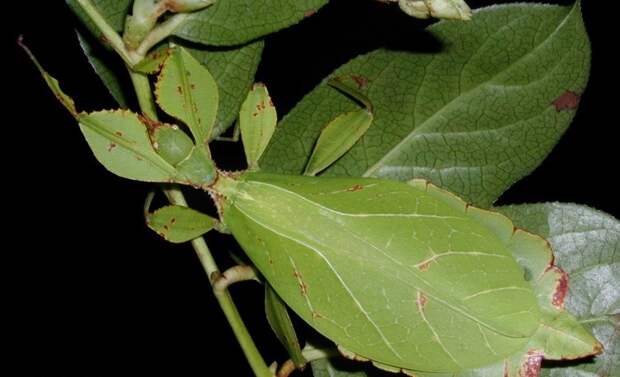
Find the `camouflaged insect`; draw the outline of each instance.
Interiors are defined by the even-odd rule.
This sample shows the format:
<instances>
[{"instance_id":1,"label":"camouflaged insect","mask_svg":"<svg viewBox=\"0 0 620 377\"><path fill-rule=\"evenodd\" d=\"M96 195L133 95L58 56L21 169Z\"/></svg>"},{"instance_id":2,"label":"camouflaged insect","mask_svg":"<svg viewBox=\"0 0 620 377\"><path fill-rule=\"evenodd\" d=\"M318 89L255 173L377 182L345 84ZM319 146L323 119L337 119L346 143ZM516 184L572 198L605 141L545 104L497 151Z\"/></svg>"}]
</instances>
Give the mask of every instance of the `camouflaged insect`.
<instances>
[{"instance_id":1,"label":"camouflaged insect","mask_svg":"<svg viewBox=\"0 0 620 377\"><path fill-rule=\"evenodd\" d=\"M552 252L544 239L516 228L508 218L497 213L469 206L459 198L422 180L407 183L363 178L321 178L248 173L235 180L221 176L214 188L226 198L222 201L224 222L260 271L289 306L310 325L337 344L345 356L360 360L369 360L378 367L391 371L453 373L484 367L499 367L506 376L537 372L542 359L570 359L601 352L601 346L572 316L563 310L563 299L567 289L567 275L552 264Z\"/></svg>"}]
</instances>

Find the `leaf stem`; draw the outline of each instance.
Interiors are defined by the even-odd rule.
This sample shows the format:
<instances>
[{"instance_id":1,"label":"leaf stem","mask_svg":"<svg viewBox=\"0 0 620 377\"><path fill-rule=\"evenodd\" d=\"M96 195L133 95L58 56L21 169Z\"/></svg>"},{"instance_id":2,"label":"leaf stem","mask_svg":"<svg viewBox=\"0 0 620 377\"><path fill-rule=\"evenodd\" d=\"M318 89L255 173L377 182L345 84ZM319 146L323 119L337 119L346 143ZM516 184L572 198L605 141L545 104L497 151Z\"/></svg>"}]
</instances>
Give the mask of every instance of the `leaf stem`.
<instances>
[{"instance_id":1,"label":"leaf stem","mask_svg":"<svg viewBox=\"0 0 620 377\"><path fill-rule=\"evenodd\" d=\"M148 77L144 74L128 69L131 80L138 100L139 106L144 115L153 120L157 120L158 117L151 89L150 83Z\"/></svg>"},{"instance_id":2,"label":"leaf stem","mask_svg":"<svg viewBox=\"0 0 620 377\"><path fill-rule=\"evenodd\" d=\"M142 56L146 55L151 48L163 40L171 35L173 31L183 23L187 18L190 15L185 13L181 13L173 16L151 30L136 50L137 54Z\"/></svg>"},{"instance_id":3,"label":"leaf stem","mask_svg":"<svg viewBox=\"0 0 620 377\"><path fill-rule=\"evenodd\" d=\"M136 64L139 60L134 56L132 56L126 48L124 42L120 36L108 23L98 10L91 0L76 0L78 4L82 9L90 18L102 34L106 41L119 55L127 65L132 66Z\"/></svg>"},{"instance_id":4,"label":"leaf stem","mask_svg":"<svg viewBox=\"0 0 620 377\"><path fill-rule=\"evenodd\" d=\"M226 289L215 289L214 285L217 277L221 276L220 271L212 255L204 238L199 236L191 242L194 249L208 277L213 289L214 294L241 347L244 354L250 366L256 377L273 377L273 373L269 369L266 364L252 339L228 290ZM144 114L153 120L157 120L157 115L148 77L145 75L128 69L130 73L139 104ZM182 191L177 186L175 188L164 190L170 202L175 205L188 206Z\"/></svg>"}]
</instances>

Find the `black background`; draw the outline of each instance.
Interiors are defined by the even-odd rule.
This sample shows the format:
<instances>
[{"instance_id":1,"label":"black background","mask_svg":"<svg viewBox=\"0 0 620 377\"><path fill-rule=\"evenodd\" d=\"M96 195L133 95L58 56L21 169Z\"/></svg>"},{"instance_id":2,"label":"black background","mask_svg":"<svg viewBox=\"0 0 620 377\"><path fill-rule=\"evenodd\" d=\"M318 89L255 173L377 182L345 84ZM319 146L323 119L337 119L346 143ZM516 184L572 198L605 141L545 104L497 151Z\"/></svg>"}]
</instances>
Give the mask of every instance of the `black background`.
<instances>
[{"instance_id":1,"label":"black background","mask_svg":"<svg viewBox=\"0 0 620 377\"><path fill-rule=\"evenodd\" d=\"M84 58L75 37L76 20L61 0L34 2L13 2L14 9L4 13L6 24L11 23L11 43L5 47L10 64L2 79L9 82L4 120L3 161L9 172L3 177L4 203L4 256L8 256L5 304L8 344L19 375L97 376L134 374L211 375L251 376L251 373L211 293L207 280L189 245L167 245L144 227L141 207L149 185L124 180L106 172L94 159L74 122L43 85L39 75L14 42L20 33L50 73L60 80L82 109L114 108L114 104ZM608 101L612 61L609 40L605 38L612 26L603 22L604 3L584 0L584 16L592 42L593 60L591 79L575 121L550 157L530 176L519 182L503 196L500 203L560 201L586 204L618 216L615 179L618 174L616 105ZM257 78L267 84L281 115L286 112L332 70L358 54L383 46L410 42L412 30L425 25L402 15L394 8L369 0L333 0L328 6L299 25L269 37ZM272 335L262 313L262 287L252 282L232 287L234 297L268 362L285 356ZM221 165L231 169L242 167L240 146L220 142L213 152ZM222 237L208 236L215 254L224 266L230 263L224 255L234 245ZM496 3L491 1L469 1L474 6Z\"/></svg>"}]
</instances>

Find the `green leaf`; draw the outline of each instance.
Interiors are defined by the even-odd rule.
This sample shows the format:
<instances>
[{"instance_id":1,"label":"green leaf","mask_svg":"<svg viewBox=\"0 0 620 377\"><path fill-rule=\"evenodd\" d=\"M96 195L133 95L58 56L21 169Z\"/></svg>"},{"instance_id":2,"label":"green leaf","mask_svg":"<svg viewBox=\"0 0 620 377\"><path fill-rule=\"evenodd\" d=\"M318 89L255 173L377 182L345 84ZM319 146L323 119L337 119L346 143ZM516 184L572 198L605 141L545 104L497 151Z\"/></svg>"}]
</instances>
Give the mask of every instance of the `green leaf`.
<instances>
[{"instance_id":1,"label":"green leaf","mask_svg":"<svg viewBox=\"0 0 620 377\"><path fill-rule=\"evenodd\" d=\"M172 205L163 207L151 213L149 213L146 220L148 227L157 233L166 240L173 243L181 243L190 241L206 233L215 227L217 220L207 215L187 207Z\"/></svg>"},{"instance_id":2,"label":"green leaf","mask_svg":"<svg viewBox=\"0 0 620 377\"><path fill-rule=\"evenodd\" d=\"M219 101L217 118L211 134L211 139L219 136L230 127L238 116L241 104L245 99L254 81L254 78L264 46L262 39L245 45L227 48L217 48L193 44L183 41L177 41L191 54L209 70L216 82L219 92Z\"/></svg>"},{"instance_id":3,"label":"green leaf","mask_svg":"<svg viewBox=\"0 0 620 377\"><path fill-rule=\"evenodd\" d=\"M593 362L574 363L564 366L560 364L543 368L542 375L552 377L596 377L620 375L620 277L620 221L604 213L579 205L555 203L501 207L498 209L513 219L516 225L546 237L554 250L556 263L568 273L570 278L569 290L565 302L566 308L576 316L581 324L592 331L597 338L604 344L604 353L596 357Z\"/></svg>"},{"instance_id":4,"label":"green leaf","mask_svg":"<svg viewBox=\"0 0 620 377\"><path fill-rule=\"evenodd\" d=\"M112 96L121 107L128 108L128 102L121 85L121 80L115 72L109 68L104 60L98 56L98 52L87 39L81 33L77 32L78 40L81 47L90 64Z\"/></svg>"},{"instance_id":5,"label":"green leaf","mask_svg":"<svg viewBox=\"0 0 620 377\"><path fill-rule=\"evenodd\" d=\"M326 4L328 0L224 0L217 2L213 5L192 15L180 27L175 30L175 35L188 40L205 44L216 45L235 45L244 43L295 24L304 18L313 14L321 7Z\"/></svg>"},{"instance_id":6,"label":"green leaf","mask_svg":"<svg viewBox=\"0 0 620 377\"><path fill-rule=\"evenodd\" d=\"M300 345L292 322L285 304L269 284L265 282L265 311L268 322L273 331L278 339L287 351L289 356L297 368L302 368L307 362L303 356Z\"/></svg>"},{"instance_id":7,"label":"green leaf","mask_svg":"<svg viewBox=\"0 0 620 377\"><path fill-rule=\"evenodd\" d=\"M439 22L428 29L443 47L439 53L417 53L404 51L378 50L356 58L334 72L332 76L352 75L358 78L358 87L374 104L374 124L356 146L324 172L323 176L370 176L402 180L423 177L458 194L468 201L486 207L495 201L510 185L536 168L557 142L573 118L580 94L584 90L588 76L590 49L578 4L572 8L534 4L514 4L485 8L477 11L471 22ZM301 101L283 120L259 163L263 170L300 175L323 125L339 114L356 109L355 100L346 98L325 81Z\"/></svg>"},{"instance_id":8,"label":"green leaf","mask_svg":"<svg viewBox=\"0 0 620 377\"><path fill-rule=\"evenodd\" d=\"M145 125L141 121L137 114L123 110L103 111L91 113L80 113L77 117L81 129L90 147L98 160L111 172L125 178L150 182L169 182L174 181L177 175L176 169L157 154L152 145Z\"/></svg>"},{"instance_id":9,"label":"green leaf","mask_svg":"<svg viewBox=\"0 0 620 377\"><path fill-rule=\"evenodd\" d=\"M256 83L243 103L240 110L239 117L239 125L247 162L250 169L255 169L258 167L257 163L268 144L275 130L277 122L277 115L276 110L272 102L267 89L263 84Z\"/></svg>"},{"instance_id":10,"label":"green leaf","mask_svg":"<svg viewBox=\"0 0 620 377\"><path fill-rule=\"evenodd\" d=\"M155 91L158 103L163 110L170 115L184 122L189 128L194 138L195 143L200 149L208 150L208 143L212 129L216 119L219 98L217 85L208 70L203 66L183 48L175 48L166 60L158 78Z\"/></svg>"},{"instance_id":11,"label":"green leaf","mask_svg":"<svg viewBox=\"0 0 620 377\"><path fill-rule=\"evenodd\" d=\"M91 0L99 12L114 29L119 32L122 31L126 16L133 1L134 0ZM103 43L105 44L103 37L99 30L84 11L83 12L77 0L66 0L66 2L70 8L93 34Z\"/></svg>"},{"instance_id":12,"label":"green leaf","mask_svg":"<svg viewBox=\"0 0 620 377\"><path fill-rule=\"evenodd\" d=\"M304 175L308 175L313 176L328 167L351 149L366 132L372 123L373 119L373 114L366 109L361 109L345 113L337 117L328 124L321 132L305 170Z\"/></svg>"},{"instance_id":13,"label":"green leaf","mask_svg":"<svg viewBox=\"0 0 620 377\"><path fill-rule=\"evenodd\" d=\"M166 45L161 45L161 46L153 50L148 54L137 64L132 68L135 71L146 74L156 74L160 72L166 60L173 51L174 50Z\"/></svg>"}]
</instances>

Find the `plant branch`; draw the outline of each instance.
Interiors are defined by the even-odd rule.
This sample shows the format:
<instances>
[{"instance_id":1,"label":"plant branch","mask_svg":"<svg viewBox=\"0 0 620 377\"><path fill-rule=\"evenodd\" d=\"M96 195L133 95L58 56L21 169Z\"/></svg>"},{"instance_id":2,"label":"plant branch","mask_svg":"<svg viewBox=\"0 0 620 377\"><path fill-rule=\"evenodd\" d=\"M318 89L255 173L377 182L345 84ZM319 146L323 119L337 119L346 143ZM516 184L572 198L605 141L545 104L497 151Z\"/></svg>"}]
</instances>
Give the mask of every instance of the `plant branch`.
<instances>
[{"instance_id":1,"label":"plant branch","mask_svg":"<svg viewBox=\"0 0 620 377\"><path fill-rule=\"evenodd\" d=\"M97 27L102 34L106 41L119 55L127 65L131 66L135 65L138 61L134 55L133 57L126 48L124 42L120 36L108 23L98 10L91 0L77 0L77 2L83 11L89 16L91 20Z\"/></svg>"}]
</instances>

